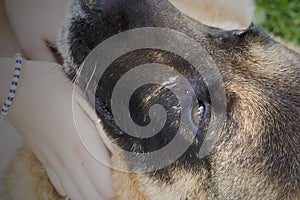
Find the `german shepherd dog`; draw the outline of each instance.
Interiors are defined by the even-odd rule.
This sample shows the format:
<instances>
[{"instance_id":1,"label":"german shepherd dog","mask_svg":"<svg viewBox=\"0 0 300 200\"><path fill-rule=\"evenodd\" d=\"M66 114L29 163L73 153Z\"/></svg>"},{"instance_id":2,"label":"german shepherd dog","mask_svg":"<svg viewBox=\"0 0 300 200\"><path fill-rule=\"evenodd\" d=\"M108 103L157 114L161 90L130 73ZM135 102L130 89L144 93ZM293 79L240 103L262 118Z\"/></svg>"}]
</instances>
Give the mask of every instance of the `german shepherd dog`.
<instances>
[{"instance_id":1,"label":"german shepherd dog","mask_svg":"<svg viewBox=\"0 0 300 200\"><path fill-rule=\"evenodd\" d=\"M259 28L253 25L243 30L227 31L206 26L180 12L168 0L126 0L94 1L74 0L70 9L70 15L63 29L61 42L58 46L67 75L72 79L78 74L79 67L91 51L99 44L110 37L128 30L146 27L168 28L183 33L198 42L207 54L200 56L204 64L217 66L222 78L222 83L226 96L226 109L223 125L216 130L219 136L212 150L205 156L198 156L204 138L208 133L208 125L211 120L217 120L218 116L212 116L211 93L207 88L210 83L203 80L187 61L165 50L153 49L142 49L133 51L114 61L111 73L117 76L131 69L131 65L138 65L148 63L157 63L169 66L180 72L193 85L199 104L196 109L202 107L202 114L188 120L196 118L198 130L190 146L178 159L163 168L143 173L128 173L113 169L113 185L116 192L116 199L183 199L227 199L264 199L293 200L300 199L300 55L275 41ZM108 136L118 146L134 153L147 152L165 145L172 139L178 123L174 123L178 118L178 113L171 108L177 103L169 89L155 85L148 85L138 91L133 102L137 106L130 106L131 116L137 123L144 125L148 119L149 107L159 102L168 110L166 124L158 136L147 140L134 138L126 134L116 125L110 104L111 90L117 81L114 77L106 81L106 87L99 86L96 92L96 109ZM11 199L17 199L16 195L23 197L22 193L26 184L15 184L22 181L22 178L30 176L31 186L26 186L27 193L32 193L31 199L61 199L51 185L43 168L29 150L22 150L10 168L9 185L11 191ZM125 162L121 151L116 151L112 156L112 164L127 170L129 164ZM35 173L28 171L26 175L22 176L26 170L16 166L24 166L28 169L35 167Z\"/></svg>"}]
</instances>

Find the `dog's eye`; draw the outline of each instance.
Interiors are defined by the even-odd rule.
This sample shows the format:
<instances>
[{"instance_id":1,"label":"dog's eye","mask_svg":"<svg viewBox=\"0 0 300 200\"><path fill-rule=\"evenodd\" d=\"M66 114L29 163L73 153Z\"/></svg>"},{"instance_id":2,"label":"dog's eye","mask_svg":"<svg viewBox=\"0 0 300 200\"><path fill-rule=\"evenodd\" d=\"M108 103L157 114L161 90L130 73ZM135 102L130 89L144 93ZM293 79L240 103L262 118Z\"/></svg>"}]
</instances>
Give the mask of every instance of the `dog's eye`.
<instances>
[{"instance_id":1,"label":"dog's eye","mask_svg":"<svg viewBox=\"0 0 300 200\"><path fill-rule=\"evenodd\" d=\"M91 10L96 11L94 12L99 12L103 11L103 6L104 2L100 0L83 0L84 4Z\"/></svg>"},{"instance_id":2,"label":"dog's eye","mask_svg":"<svg viewBox=\"0 0 300 200\"><path fill-rule=\"evenodd\" d=\"M193 119L196 124L199 124L204 121L205 114L206 108L204 104L200 102L200 103L193 108L193 112L192 115Z\"/></svg>"}]
</instances>

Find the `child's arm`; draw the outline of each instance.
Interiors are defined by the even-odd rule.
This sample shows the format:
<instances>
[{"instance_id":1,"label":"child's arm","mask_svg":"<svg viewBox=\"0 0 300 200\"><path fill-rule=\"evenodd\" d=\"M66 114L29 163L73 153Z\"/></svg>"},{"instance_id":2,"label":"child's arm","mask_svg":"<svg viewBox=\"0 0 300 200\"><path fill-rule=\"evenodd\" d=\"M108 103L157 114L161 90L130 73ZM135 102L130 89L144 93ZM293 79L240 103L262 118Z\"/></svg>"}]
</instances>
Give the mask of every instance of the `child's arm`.
<instances>
[{"instance_id":1,"label":"child's arm","mask_svg":"<svg viewBox=\"0 0 300 200\"><path fill-rule=\"evenodd\" d=\"M93 139L89 141L89 145L95 147L94 152L99 152L96 156L107 163L110 163L110 158L103 142L93 123L96 117L92 109L85 107L85 111L82 109L81 104L86 104L83 99L78 100L73 99L71 83L62 71L62 67L56 64L50 63L36 62L26 61L23 66L20 81L14 101L9 110L8 119L23 137L25 141L34 152L45 167L51 180L61 195L68 195L72 200L81 199L100 199L112 197L113 193L110 182L110 168L105 166L92 157L80 140L78 136L77 128L84 131L85 136ZM0 58L0 83L1 87L0 92L0 104L4 102L7 96L13 74L14 64L14 60L9 58ZM74 121L72 108L77 112L76 127Z\"/></svg>"}]
</instances>

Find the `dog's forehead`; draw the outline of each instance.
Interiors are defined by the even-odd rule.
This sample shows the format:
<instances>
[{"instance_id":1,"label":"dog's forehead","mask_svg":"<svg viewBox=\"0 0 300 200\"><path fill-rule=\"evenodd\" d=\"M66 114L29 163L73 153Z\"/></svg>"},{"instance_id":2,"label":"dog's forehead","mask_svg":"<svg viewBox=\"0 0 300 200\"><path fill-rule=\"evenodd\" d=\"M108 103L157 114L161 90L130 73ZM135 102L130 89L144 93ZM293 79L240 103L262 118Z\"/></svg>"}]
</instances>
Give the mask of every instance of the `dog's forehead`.
<instances>
[{"instance_id":1,"label":"dog's forehead","mask_svg":"<svg viewBox=\"0 0 300 200\"><path fill-rule=\"evenodd\" d=\"M65 34L62 38L66 40L64 45L68 46L75 65L79 66L87 55L99 44L112 36L124 31L137 28L152 27L169 28L185 34L201 44L207 50L209 54L215 54L215 50L220 49L226 54L234 46L240 46L244 40L238 40L243 34L254 35L254 32L260 31L251 25L251 31L243 30L226 31L219 29L205 26L198 22L186 16L178 10L167 0L159 1L141 0L143 1L123 1L119 0L109 1L101 1L100 7L95 10L91 9L84 0L77 0L72 2L68 20L64 30ZM240 50L244 50L241 46ZM203 56L204 60L207 57Z\"/></svg>"}]
</instances>

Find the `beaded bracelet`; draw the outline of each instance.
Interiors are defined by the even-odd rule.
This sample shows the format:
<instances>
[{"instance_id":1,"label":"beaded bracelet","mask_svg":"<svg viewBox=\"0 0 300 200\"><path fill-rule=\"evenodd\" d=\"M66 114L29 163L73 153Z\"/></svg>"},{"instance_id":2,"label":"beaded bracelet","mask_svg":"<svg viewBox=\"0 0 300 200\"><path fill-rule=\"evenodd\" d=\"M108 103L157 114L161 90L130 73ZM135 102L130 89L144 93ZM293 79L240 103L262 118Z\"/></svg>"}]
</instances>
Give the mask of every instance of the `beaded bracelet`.
<instances>
[{"instance_id":1,"label":"beaded bracelet","mask_svg":"<svg viewBox=\"0 0 300 200\"><path fill-rule=\"evenodd\" d=\"M0 118L5 119L6 119L8 112L9 108L11 105L14 99L16 92L17 87L20 79L21 71L23 62L21 54L16 54L15 57L15 68L11 85L8 96L5 102L2 107L0 115Z\"/></svg>"}]
</instances>

